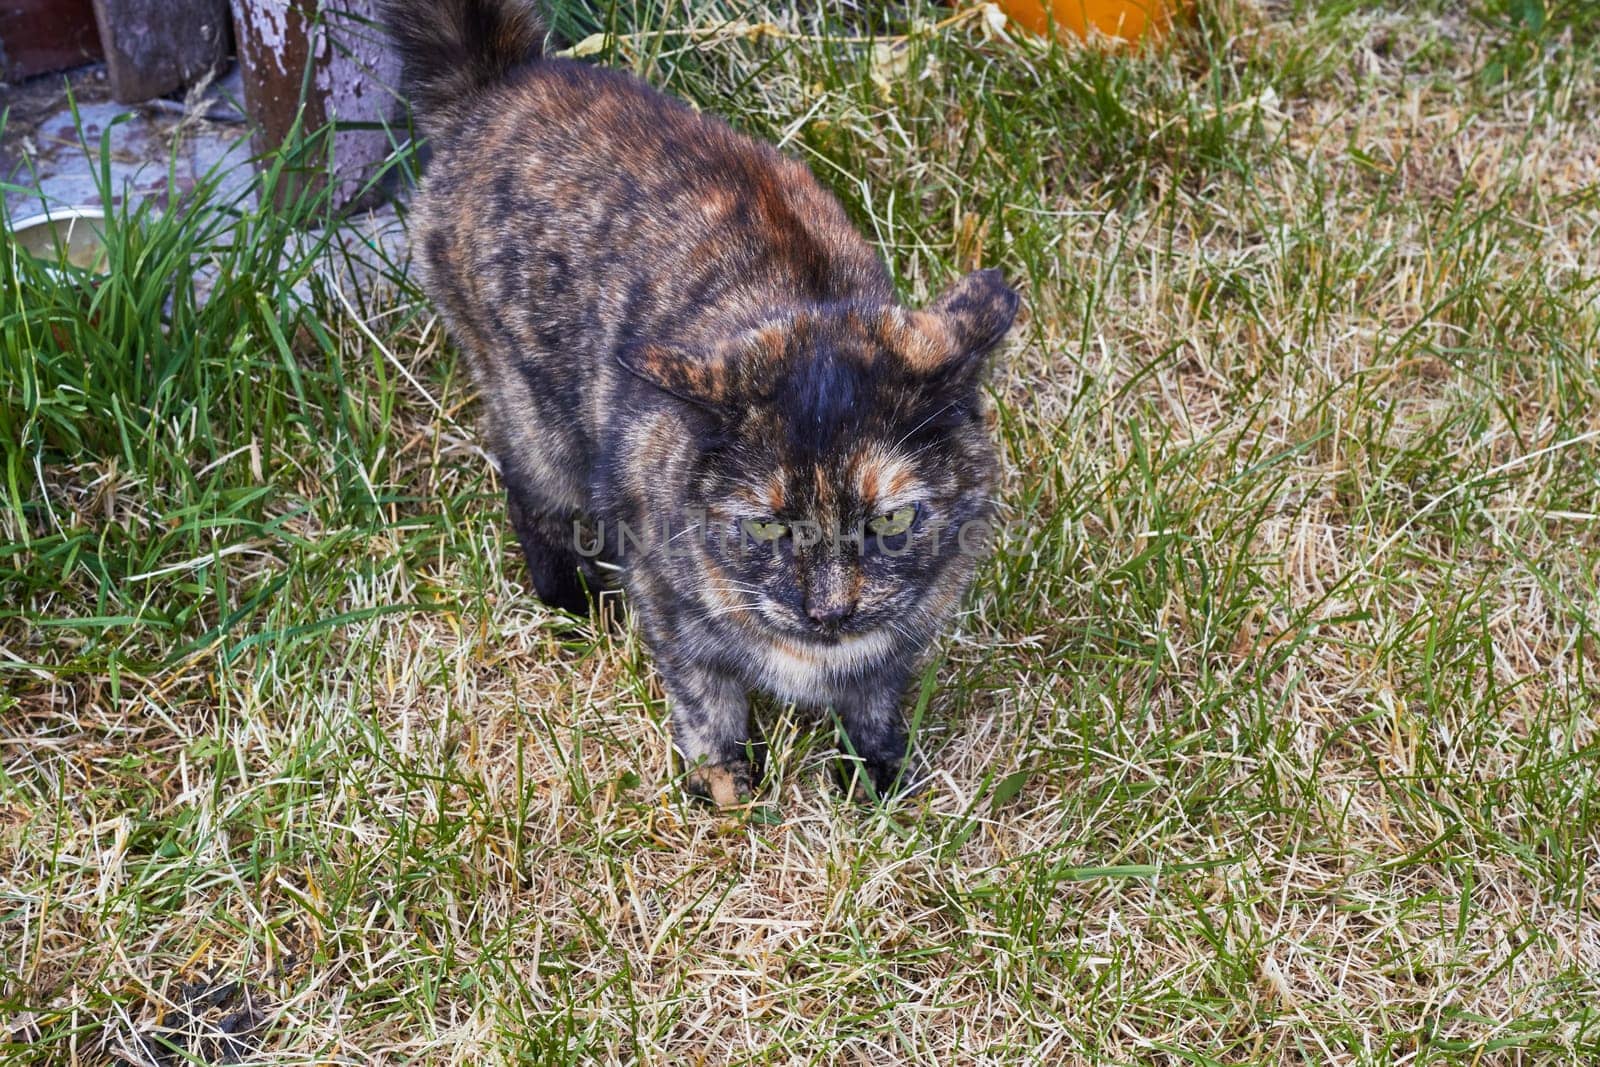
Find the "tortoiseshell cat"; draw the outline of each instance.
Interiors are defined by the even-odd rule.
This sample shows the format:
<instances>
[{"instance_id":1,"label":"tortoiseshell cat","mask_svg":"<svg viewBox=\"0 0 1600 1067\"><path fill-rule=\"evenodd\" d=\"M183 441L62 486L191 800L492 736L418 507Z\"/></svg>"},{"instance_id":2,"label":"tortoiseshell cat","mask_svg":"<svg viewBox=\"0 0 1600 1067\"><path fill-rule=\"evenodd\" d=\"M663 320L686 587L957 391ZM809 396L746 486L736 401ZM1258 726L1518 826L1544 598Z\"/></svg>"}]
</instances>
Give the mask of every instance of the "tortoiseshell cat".
<instances>
[{"instance_id":1,"label":"tortoiseshell cat","mask_svg":"<svg viewBox=\"0 0 1600 1067\"><path fill-rule=\"evenodd\" d=\"M411 218L425 285L467 355L486 405L511 517L541 599L579 613L602 576L591 555L620 566L629 601L663 678L688 789L727 806L750 796L748 689L835 711L878 793L896 785L907 741L898 706L916 661L949 617L973 577L979 538L968 533L989 516L996 457L983 422L979 388L987 355L1007 334L1019 300L995 270L965 275L923 311L898 307L885 268L806 167L618 71L541 55L544 32L531 0L389 0L387 16L405 61L407 88L435 152Z\"/></svg>"}]
</instances>

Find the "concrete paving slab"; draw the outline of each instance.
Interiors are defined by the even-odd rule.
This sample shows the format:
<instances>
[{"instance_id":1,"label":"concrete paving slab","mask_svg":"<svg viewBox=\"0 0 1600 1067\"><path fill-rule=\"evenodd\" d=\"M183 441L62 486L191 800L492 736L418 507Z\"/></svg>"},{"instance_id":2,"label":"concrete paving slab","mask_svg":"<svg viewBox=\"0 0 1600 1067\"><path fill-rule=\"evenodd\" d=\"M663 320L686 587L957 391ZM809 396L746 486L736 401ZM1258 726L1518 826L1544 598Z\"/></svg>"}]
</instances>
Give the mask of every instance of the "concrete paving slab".
<instances>
[{"instance_id":1,"label":"concrete paving slab","mask_svg":"<svg viewBox=\"0 0 1600 1067\"><path fill-rule=\"evenodd\" d=\"M158 210L187 195L209 175L218 180L218 195L225 203L241 199L246 207L255 207L250 139L237 104L241 97L237 68L185 101L167 100L132 106L114 103L93 69L76 72L69 78L77 113L56 75L56 89L35 85L32 99L16 98L12 90L0 90L0 109L13 104L14 123L8 124L0 143L0 174L7 183L4 200L12 219L68 206L101 206L97 171L102 143L106 145L112 205L152 203ZM342 287L372 288L409 262L404 226L391 203L350 216L337 235L344 253L330 256L325 272Z\"/></svg>"},{"instance_id":2,"label":"concrete paving slab","mask_svg":"<svg viewBox=\"0 0 1600 1067\"><path fill-rule=\"evenodd\" d=\"M211 114L237 114L230 103L237 98L237 75L217 81L176 110L158 105L122 105L105 98L92 77L78 78L73 86L76 109L64 90L51 102L7 126L0 150L0 172L7 182L6 204L13 217L56 207L101 205L97 174L102 144L106 146L112 205L150 201L164 208L173 195L184 196L209 174L220 178L223 197L237 196L251 186L250 152L244 123L206 118Z\"/></svg>"}]
</instances>

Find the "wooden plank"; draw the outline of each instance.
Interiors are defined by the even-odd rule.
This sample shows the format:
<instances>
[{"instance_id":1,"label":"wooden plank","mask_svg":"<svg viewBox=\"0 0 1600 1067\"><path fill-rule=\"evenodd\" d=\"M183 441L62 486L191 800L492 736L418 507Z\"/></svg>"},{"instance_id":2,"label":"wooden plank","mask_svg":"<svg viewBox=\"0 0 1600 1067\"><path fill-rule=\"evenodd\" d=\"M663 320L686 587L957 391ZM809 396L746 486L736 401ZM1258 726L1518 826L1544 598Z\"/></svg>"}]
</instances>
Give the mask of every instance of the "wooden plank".
<instances>
[{"instance_id":1,"label":"wooden plank","mask_svg":"<svg viewBox=\"0 0 1600 1067\"><path fill-rule=\"evenodd\" d=\"M108 79L115 100L132 104L177 90L218 67L227 55L229 20L227 0L93 0L106 58Z\"/></svg>"},{"instance_id":2,"label":"wooden plank","mask_svg":"<svg viewBox=\"0 0 1600 1067\"><path fill-rule=\"evenodd\" d=\"M102 53L90 0L0 0L0 79L12 81L38 74L76 67L100 58Z\"/></svg>"}]
</instances>

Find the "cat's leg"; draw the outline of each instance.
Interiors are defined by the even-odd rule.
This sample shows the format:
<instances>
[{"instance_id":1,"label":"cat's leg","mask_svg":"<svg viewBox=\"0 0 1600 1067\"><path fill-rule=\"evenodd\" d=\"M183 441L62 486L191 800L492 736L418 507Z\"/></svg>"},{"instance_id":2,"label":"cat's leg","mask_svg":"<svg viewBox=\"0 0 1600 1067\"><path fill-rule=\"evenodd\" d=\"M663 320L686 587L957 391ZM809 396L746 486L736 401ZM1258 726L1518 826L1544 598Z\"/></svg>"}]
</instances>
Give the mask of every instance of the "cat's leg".
<instances>
[{"instance_id":1,"label":"cat's leg","mask_svg":"<svg viewBox=\"0 0 1600 1067\"><path fill-rule=\"evenodd\" d=\"M734 677L698 664L669 664L660 661L669 702L673 744L688 770L683 784L690 793L710 800L722 808L749 802L754 790L749 735L749 709L743 685Z\"/></svg>"},{"instance_id":2,"label":"cat's leg","mask_svg":"<svg viewBox=\"0 0 1600 1067\"><path fill-rule=\"evenodd\" d=\"M590 599L583 577L588 569L578 552L571 521L561 519L539 510L526 492L521 491L507 480L507 503L508 517L521 545L535 590L540 600L553 607L581 616L588 616Z\"/></svg>"},{"instance_id":3,"label":"cat's leg","mask_svg":"<svg viewBox=\"0 0 1600 1067\"><path fill-rule=\"evenodd\" d=\"M834 705L846 735L841 744L842 757L836 765L842 787L848 789L857 773L871 784L875 798L884 799L905 786L901 774L908 751L908 737L899 706L907 677L891 670L886 677L859 683L857 687L839 696Z\"/></svg>"}]
</instances>

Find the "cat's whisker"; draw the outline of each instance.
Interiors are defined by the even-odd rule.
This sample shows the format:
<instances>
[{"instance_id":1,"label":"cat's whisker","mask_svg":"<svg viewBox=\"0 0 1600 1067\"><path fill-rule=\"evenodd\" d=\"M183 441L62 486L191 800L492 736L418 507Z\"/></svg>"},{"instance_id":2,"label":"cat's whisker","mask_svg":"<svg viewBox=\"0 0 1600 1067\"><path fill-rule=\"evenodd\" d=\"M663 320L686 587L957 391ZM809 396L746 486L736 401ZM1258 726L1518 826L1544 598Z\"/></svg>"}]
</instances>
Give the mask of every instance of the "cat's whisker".
<instances>
[{"instance_id":1,"label":"cat's whisker","mask_svg":"<svg viewBox=\"0 0 1600 1067\"><path fill-rule=\"evenodd\" d=\"M741 582L731 579L717 578L706 581L700 588L723 588L755 593L759 593L764 591L761 587L752 583Z\"/></svg>"},{"instance_id":2,"label":"cat's whisker","mask_svg":"<svg viewBox=\"0 0 1600 1067\"><path fill-rule=\"evenodd\" d=\"M897 449L907 440L940 415L957 404L960 400L952 400L934 411L914 427L901 436L893 445L891 449Z\"/></svg>"},{"instance_id":3,"label":"cat's whisker","mask_svg":"<svg viewBox=\"0 0 1600 1067\"><path fill-rule=\"evenodd\" d=\"M699 526L691 525L677 532L667 539L662 545L669 546L675 543L686 534L703 532L704 528Z\"/></svg>"},{"instance_id":4,"label":"cat's whisker","mask_svg":"<svg viewBox=\"0 0 1600 1067\"><path fill-rule=\"evenodd\" d=\"M732 615L756 612L755 606L745 605L729 606L692 616L688 621L696 623L701 623Z\"/></svg>"},{"instance_id":5,"label":"cat's whisker","mask_svg":"<svg viewBox=\"0 0 1600 1067\"><path fill-rule=\"evenodd\" d=\"M736 596L740 595L755 597L760 596L763 591L754 587L719 587L715 588L701 587L695 591L701 601L726 596Z\"/></svg>"},{"instance_id":6,"label":"cat's whisker","mask_svg":"<svg viewBox=\"0 0 1600 1067\"><path fill-rule=\"evenodd\" d=\"M936 447L942 442L935 440L929 442L910 452L903 455L903 458L908 461L914 460L935 447Z\"/></svg>"}]
</instances>

